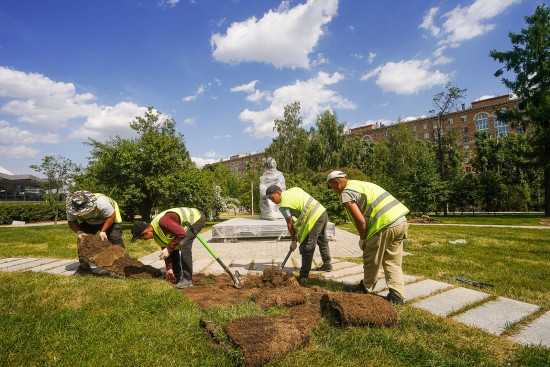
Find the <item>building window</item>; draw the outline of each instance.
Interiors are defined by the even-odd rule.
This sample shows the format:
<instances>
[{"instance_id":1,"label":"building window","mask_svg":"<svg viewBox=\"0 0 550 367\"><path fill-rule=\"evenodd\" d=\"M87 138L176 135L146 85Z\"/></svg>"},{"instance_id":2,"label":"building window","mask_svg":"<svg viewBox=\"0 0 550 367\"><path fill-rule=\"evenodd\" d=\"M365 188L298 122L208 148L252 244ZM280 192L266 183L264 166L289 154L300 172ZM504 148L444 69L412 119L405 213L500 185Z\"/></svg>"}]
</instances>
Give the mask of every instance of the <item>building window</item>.
<instances>
[{"instance_id":1,"label":"building window","mask_svg":"<svg viewBox=\"0 0 550 367\"><path fill-rule=\"evenodd\" d=\"M379 133L377 132L374 134L375 138L378 138L379 137Z\"/></svg>"},{"instance_id":2,"label":"building window","mask_svg":"<svg viewBox=\"0 0 550 367\"><path fill-rule=\"evenodd\" d=\"M415 134L415 139L418 140L419 140L419 135L417 134Z\"/></svg>"},{"instance_id":3,"label":"building window","mask_svg":"<svg viewBox=\"0 0 550 367\"><path fill-rule=\"evenodd\" d=\"M386 136L388 136L388 132L386 129L384 132L384 136L388 137Z\"/></svg>"},{"instance_id":4,"label":"building window","mask_svg":"<svg viewBox=\"0 0 550 367\"><path fill-rule=\"evenodd\" d=\"M469 141L469 137L467 136L463 136L463 142L468 142Z\"/></svg>"},{"instance_id":5,"label":"building window","mask_svg":"<svg viewBox=\"0 0 550 367\"><path fill-rule=\"evenodd\" d=\"M508 122L501 121L495 118L494 126L495 128L495 132L497 137L505 137L509 135L509 127Z\"/></svg>"},{"instance_id":6,"label":"building window","mask_svg":"<svg viewBox=\"0 0 550 367\"><path fill-rule=\"evenodd\" d=\"M462 129L462 133L467 133L468 131L468 126L463 126Z\"/></svg>"},{"instance_id":7,"label":"building window","mask_svg":"<svg viewBox=\"0 0 550 367\"><path fill-rule=\"evenodd\" d=\"M369 135L365 135L363 138L364 142L369 143L373 142L372 141L372 139Z\"/></svg>"},{"instance_id":8,"label":"building window","mask_svg":"<svg viewBox=\"0 0 550 367\"><path fill-rule=\"evenodd\" d=\"M461 121L462 122L466 122L467 121L467 117L468 116L464 115L460 117Z\"/></svg>"},{"instance_id":9,"label":"building window","mask_svg":"<svg viewBox=\"0 0 550 367\"><path fill-rule=\"evenodd\" d=\"M481 113L476 116L476 131L484 131L489 132L489 130L488 115L485 113Z\"/></svg>"},{"instance_id":10,"label":"building window","mask_svg":"<svg viewBox=\"0 0 550 367\"><path fill-rule=\"evenodd\" d=\"M472 172L472 167L468 167L470 166L466 167L466 172L468 173Z\"/></svg>"},{"instance_id":11,"label":"building window","mask_svg":"<svg viewBox=\"0 0 550 367\"><path fill-rule=\"evenodd\" d=\"M470 157L465 157L464 160L465 163L470 163Z\"/></svg>"},{"instance_id":12,"label":"building window","mask_svg":"<svg viewBox=\"0 0 550 367\"><path fill-rule=\"evenodd\" d=\"M424 130L425 129L428 129L429 125L426 121L423 125Z\"/></svg>"},{"instance_id":13,"label":"building window","mask_svg":"<svg viewBox=\"0 0 550 367\"><path fill-rule=\"evenodd\" d=\"M450 126L451 125L455 122L453 122L453 118L448 118L447 122Z\"/></svg>"},{"instance_id":14,"label":"building window","mask_svg":"<svg viewBox=\"0 0 550 367\"><path fill-rule=\"evenodd\" d=\"M413 127L413 131L416 132L418 129L418 125L414 125Z\"/></svg>"},{"instance_id":15,"label":"building window","mask_svg":"<svg viewBox=\"0 0 550 367\"><path fill-rule=\"evenodd\" d=\"M429 138L430 136L429 132L425 132L424 134L424 138Z\"/></svg>"},{"instance_id":16,"label":"building window","mask_svg":"<svg viewBox=\"0 0 550 367\"><path fill-rule=\"evenodd\" d=\"M463 147L463 151L466 152L464 153L469 152L469 145L466 145Z\"/></svg>"},{"instance_id":17,"label":"building window","mask_svg":"<svg viewBox=\"0 0 550 367\"><path fill-rule=\"evenodd\" d=\"M454 131L454 128L449 128L448 131L450 132Z\"/></svg>"},{"instance_id":18,"label":"building window","mask_svg":"<svg viewBox=\"0 0 550 367\"><path fill-rule=\"evenodd\" d=\"M526 134L525 133L525 129L520 127L520 128L517 129L517 133L520 135Z\"/></svg>"}]
</instances>

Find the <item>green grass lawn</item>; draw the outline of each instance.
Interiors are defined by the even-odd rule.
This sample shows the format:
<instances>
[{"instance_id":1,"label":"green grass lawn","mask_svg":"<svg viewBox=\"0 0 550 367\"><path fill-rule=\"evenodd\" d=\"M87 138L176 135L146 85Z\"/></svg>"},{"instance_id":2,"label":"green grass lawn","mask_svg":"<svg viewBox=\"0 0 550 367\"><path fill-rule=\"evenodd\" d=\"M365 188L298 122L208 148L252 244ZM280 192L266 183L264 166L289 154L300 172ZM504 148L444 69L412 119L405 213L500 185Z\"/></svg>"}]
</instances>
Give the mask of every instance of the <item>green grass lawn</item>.
<instances>
[{"instance_id":1,"label":"green grass lawn","mask_svg":"<svg viewBox=\"0 0 550 367\"><path fill-rule=\"evenodd\" d=\"M462 216L460 213L452 214L452 213L446 216L440 215L431 216L431 218L436 220L438 223L451 224L469 224L492 225L509 225L532 226L540 226L542 220L546 225L550 226L550 218L542 216L543 214L526 213L518 214L478 214L472 215L472 213L465 213Z\"/></svg>"},{"instance_id":2,"label":"green grass lawn","mask_svg":"<svg viewBox=\"0 0 550 367\"><path fill-rule=\"evenodd\" d=\"M251 300L222 309L201 310L180 292L161 280L135 280L82 276L65 277L44 273L20 272L10 273L0 272L0 366L236 366L243 361L238 350L223 348L210 340L199 325L199 319L207 319L220 325L239 317L284 312L279 309L263 311ZM539 347L523 347L508 340L414 308L406 304L398 309L400 320L397 326L389 328L338 327L323 321L306 346L270 362L270 366L550 366L550 350ZM495 285L483 291L539 305L546 311L550 309L550 230L428 226L411 225L405 250L411 254L404 259L405 273L453 283L441 275L460 275ZM0 228L0 257L21 256L76 258L75 238L66 225L17 228ZM130 243L129 224L124 229L127 246L131 256L138 257L156 250L156 245L150 240L150 249ZM334 289L335 285L329 281L317 281L314 285ZM466 244L449 244L455 239L466 239Z\"/></svg>"}]
</instances>

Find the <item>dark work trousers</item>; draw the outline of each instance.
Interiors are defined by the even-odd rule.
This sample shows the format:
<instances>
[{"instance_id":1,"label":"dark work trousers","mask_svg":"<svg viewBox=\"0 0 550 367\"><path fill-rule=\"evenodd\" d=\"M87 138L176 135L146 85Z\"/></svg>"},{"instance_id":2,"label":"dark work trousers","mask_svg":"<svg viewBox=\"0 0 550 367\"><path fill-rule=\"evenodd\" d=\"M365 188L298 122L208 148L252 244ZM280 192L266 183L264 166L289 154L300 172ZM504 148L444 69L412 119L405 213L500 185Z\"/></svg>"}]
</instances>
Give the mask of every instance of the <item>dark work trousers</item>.
<instances>
[{"instance_id":1,"label":"dark work trousers","mask_svg":"<svg viewBox=\"0 0 550 367\"><path fill-rule=\"evenodd\" d=\"M310 270L311 270L313 257L315 250L315 246L318 245L321 256L324 263L327 263L331 261L330 251L329 249L328 238L326 234L326 229L328 220L328 216L326 210L316 222L311 230L302 243L300 243L299 250L302 257L302 263L299 275L301 277L308 277Z\"/></svg>"},{"instance_id":2,"label":"dark work trousers","mask_svg":"<svg viewBox=\"0 0 550 367\"><path fill-rule=\"evenodd\" d=\"M125 249L125 245L122 238L122 229L119 223L113 223L106 231L108 241ZM79 223L80 230L87 234L92 235L96 235L102 228L104 224L90 224L86 222ZM80 252L78 249L79 253L79 262L82 264L87 262L80 256Z\"/></svg>"},{"instance_id":3,"label":"dark work trousers","mask_svg":"<svg viewBox=\"0 0 550 367\"><path fill-rule=\"evenodd\" d=\"M193 269L192 262L192 246L195 236L190 230L186 230L186 236L179 244L180 250L175 250L170 253L173 272L179 282L182 279L192 280ZM191 225L196 233L200 232L204 226L206 221L205 217L201 214L200 219Z\"/></svg>"}]
</instances>

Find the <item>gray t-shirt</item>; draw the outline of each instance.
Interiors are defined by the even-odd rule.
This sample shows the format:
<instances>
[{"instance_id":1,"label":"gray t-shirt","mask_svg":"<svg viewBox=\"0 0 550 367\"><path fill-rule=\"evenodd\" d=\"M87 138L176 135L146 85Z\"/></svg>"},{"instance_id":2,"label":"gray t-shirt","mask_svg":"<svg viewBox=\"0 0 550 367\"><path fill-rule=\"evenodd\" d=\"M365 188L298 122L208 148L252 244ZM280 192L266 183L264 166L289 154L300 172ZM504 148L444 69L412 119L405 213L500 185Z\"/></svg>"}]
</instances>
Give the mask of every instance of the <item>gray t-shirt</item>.
<instances>
[{"instance_id":1,"label":"gray t-shirt","mask_svg":"<svg viewBox=\"0 0 550 367\"><path fill-rule=\"evenodd\" d=\"M102 195L95 201L96 208L89 213L85 215L81 216L76 216L68 212L67 213L67 221L77 221L79 217L86 222L90 224L101 224L105 222L115 211L113 206L110 201L107 197Z\"/></svg>"},{"instance_id":2,"label":"gray t-shirt","mask_svg":"<svg viewBox=\"0 0 550 367\"><path fill-rule=\"evenodd\" d=\"M359 208L362 214L365 209L367 199L366 196L356 191L348 189L344 189L341 194L341 198L342 204L349 202L355 202ZM406 221L406 217L402 216L395 221L388 225L387 227L393 227L398 225Z\"/></svg>"}]
</instances>

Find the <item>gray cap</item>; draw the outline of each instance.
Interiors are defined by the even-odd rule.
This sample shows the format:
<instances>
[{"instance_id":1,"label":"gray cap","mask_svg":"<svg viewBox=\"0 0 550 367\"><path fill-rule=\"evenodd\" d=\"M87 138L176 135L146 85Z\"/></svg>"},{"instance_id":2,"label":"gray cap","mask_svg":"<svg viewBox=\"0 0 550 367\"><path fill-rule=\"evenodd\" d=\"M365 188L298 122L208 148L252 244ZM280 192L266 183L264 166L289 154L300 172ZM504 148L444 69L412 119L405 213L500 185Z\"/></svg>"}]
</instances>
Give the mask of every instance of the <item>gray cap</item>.
<instances>
[{"instance_id":1,"label":"gray cap","mask_svg":"<svg viewBox=\"0 0 550 367\"><path fill-rule=\"evenodd\" d=\"M336 170L331 172L330 172L327 177L327 182L328 182L333 179L338 178L347 178L347 176L344 172Z\"/></svg>"},{"instance_id":2,"label":"gray cap","mask_svg":"<svg viewBox=\"0 0 550 367\"><path fill-rule=\"evenodd\" d=\"M264 196L261 198L266 199L267 199L271 197L271 195L278 191L282 191L280 187L276 185L270 185L266 190L266 192Z\"/></svg>"}]
</instances>

